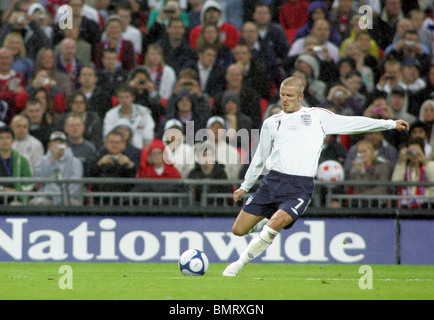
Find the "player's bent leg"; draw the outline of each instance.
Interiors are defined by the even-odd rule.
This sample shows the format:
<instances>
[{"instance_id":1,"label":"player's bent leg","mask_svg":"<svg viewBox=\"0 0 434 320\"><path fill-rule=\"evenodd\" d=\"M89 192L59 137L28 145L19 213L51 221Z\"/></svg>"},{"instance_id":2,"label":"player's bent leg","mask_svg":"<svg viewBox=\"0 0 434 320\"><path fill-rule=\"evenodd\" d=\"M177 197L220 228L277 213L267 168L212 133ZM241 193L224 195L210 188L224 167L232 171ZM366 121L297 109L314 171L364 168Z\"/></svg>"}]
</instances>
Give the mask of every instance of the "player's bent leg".
<instances>
[{"instance_id":1,"label":"player's bent leg","mask_svg":"<svg viewBox=\"0 0 434 320\"><path fill-rule=\"evenodd\" d=\"M285 211L280 209L274 214L273 215L267 223L266 225L277 232L278 232L285 227L294 221L294 219Z\"/></svg>"},{"instance_id":2,"label":"player's bent leg","mask_svg":"<svg viewBox=\"0 0 434 320\"><path fill-rule=\"evenodd\" d=\"M241 210L236 219L232 228L232 233L235 235L239 236L243 236L249 233L252 228L265 218L264 216L257 216L249 213L243 210Z\"/></svg>"},{"instance_id":3,"label":"player's bent leg","mask_svg":"<svg viewBox=\"0 0 434 320\"><path fill-rule=\"evenodd\" d=\"M249 244L245 251L243 252L238 260L230 264L223 272L223 276L236 276L243 267L248 263L257 257L265 251L270 245L281 229L294 221L292 217L285 211L280 209L274 214L264 227L257 237L252 240Z\"/></svg>"}]
</instances>

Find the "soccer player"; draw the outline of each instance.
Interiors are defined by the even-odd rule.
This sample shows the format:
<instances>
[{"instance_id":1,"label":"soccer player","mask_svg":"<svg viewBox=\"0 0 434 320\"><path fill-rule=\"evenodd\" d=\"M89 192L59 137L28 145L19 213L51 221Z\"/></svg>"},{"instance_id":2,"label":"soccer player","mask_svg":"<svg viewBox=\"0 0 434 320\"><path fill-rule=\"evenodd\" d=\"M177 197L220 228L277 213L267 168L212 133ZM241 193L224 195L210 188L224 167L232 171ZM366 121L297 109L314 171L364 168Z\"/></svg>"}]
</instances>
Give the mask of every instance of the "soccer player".
<instances>
[{"instance_id":1,"label":"soccer player","mask_svg":"<svg viewBox=\"0 0 434 320\"><path fill-rule=\"evenodd\" d=\"M310 202L314 187L314 181L324 137L329 134L351 134L364 132L395 129L400 130L409 130L409 124L402 120L381 120L357 116L341 116L321 108L308 108L302 106L304 86L298 78L290 77L283 81L280 87L280 97L283 110L265 120L261 130L259 146L245 175L245 179L240 188L234 191L233 198L237 202L253 186L265 167L270 170L263 178L256 192L248 198L233 225L232 231L235 235L242 236L264 227L257 237L253 239L238 260L229 265L223 272L223 276L236 276L243 267L267 249L281 229L289 229L300 216L304 213Z\"/></svg>"}]
</instances>

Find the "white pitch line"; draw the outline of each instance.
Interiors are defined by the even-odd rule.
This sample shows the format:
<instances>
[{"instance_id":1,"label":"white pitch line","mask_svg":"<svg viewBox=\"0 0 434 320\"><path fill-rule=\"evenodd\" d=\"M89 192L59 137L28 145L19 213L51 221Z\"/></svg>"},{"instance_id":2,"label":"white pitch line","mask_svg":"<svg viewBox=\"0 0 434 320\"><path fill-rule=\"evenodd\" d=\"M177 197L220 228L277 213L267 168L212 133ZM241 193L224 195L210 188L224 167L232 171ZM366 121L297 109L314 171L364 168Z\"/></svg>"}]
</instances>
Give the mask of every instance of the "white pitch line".
<instances>
[{"instance_id":1,"label":"white pitch line","mask_svg":"<svg viewBox=\"0 0 434 320\"><path fill-rule=\"evenodd\" d=\"M296 280L317 281L359 281L360 279L350 279L344 278L346 279L340 278L327 278L323 279L319 278L307 278L305 279L293 279ZM433 279L391 279L385 278L387 279L379 279L373 278L374 281L422 281L420 282L427 281L433 281Z\"/></svg>"}]
</instances>

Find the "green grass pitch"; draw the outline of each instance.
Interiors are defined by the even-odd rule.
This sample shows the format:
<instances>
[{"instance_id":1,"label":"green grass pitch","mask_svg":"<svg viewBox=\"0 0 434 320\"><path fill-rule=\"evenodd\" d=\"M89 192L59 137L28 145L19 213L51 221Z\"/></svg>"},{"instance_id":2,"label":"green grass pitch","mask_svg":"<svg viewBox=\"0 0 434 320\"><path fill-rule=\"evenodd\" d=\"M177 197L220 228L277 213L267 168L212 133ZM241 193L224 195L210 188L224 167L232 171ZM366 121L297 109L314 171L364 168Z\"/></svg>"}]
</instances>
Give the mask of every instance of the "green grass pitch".
<instances>
[{"instance_id":1,"label":"green grass pitch","mask_svg":"<svg viewBox=\"0 0 434 320\"><path fill-rule=\"evenodd\" d=\"M0 266L0 300L7 300L174 300L291 300L295 299L348 300L375 300L379 299L398 300L404 299L430 300L434 299L434 266L372 265L372 288L361 289L358 282L367 283L360 279L365 273L359 273L360 265L317 264L248 264L236 278L221 277L222 272L227 264L211 264L206 275L199 277L186 277L181 274L176 263L93 263L43 262L37 263L15 262L2 262ZM70 265L72 273L59 272L62 265ZM71 289L61 287L61 283L73 285ZM70 280L66 281L66 275L71 275Z\"/></svg>"}]
</instances>

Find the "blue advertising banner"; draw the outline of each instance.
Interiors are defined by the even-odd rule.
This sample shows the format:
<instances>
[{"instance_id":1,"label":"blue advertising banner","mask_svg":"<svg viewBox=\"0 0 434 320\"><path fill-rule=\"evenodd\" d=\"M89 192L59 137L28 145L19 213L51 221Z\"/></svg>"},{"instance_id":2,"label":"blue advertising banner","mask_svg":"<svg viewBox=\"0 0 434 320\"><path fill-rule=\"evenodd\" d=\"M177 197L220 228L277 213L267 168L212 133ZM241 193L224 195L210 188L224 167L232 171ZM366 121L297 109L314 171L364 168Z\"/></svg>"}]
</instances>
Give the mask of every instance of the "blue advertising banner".
<instances>
[{"instance_id":1,"label":"blue advertising banner","mask_svg":"<svg viewBox=\"0 0 434 320\"><path fill-rule=\"evenodd\" d=\"M404 264L427 265L434 265L434 220L403 220L401 223L401 263Z\"/></svg>"},{"instance_id":2,"label":"blue advertising banner","mask_svg":"<svg viewBox=\"0 0 434 320\"><path fill-rule=\"evenodd\" d=\"M32 216L22 217L0 217L0 261L53 261L112 262L177 262L181 253L190 248L202 249L207 255L211 263L235 261L255 234L239 237L230 232L234 218L188 217L102 217L72 216L68 217L46 216L42 217ZM291 230L282 230L265 253L256 259L255 263L339 263L372 264L396 264L396 224L394 219L340 219L336 218L322 219L300 218ZM410 247L414 248L418 242L418 252L410 252L404 244L400 259L407 264L422 264L433 260L432 248L427 249L433 242L433 220L428 221L410 221L418 224L406 226L407 221L401 221L401 226ZM420 225L428 228L420 234ZM429 240L421 239L427 235Z\"/></svg>"}]
</instances>

